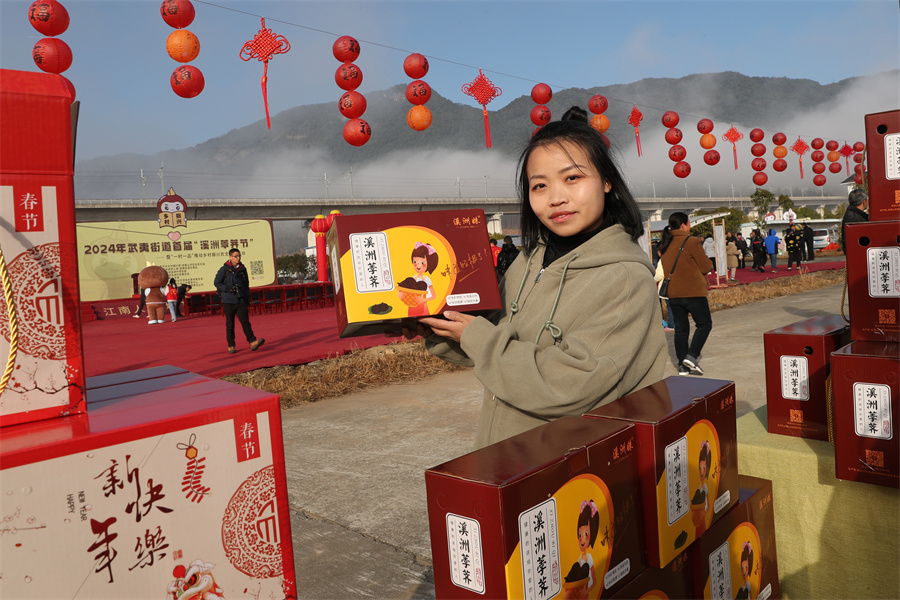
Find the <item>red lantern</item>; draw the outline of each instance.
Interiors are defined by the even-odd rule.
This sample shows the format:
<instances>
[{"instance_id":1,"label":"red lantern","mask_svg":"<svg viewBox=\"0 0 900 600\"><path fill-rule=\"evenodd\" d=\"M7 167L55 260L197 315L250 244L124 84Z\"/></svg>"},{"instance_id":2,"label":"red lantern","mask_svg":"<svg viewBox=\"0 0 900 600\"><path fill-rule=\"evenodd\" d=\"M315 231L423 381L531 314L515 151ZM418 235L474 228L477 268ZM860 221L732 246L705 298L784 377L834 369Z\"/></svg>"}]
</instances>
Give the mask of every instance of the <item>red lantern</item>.
<instances>
[{"instance_id":1,"label":"red lantern","mask_svg":"<svg viewBox=\"0 0 900 600\"><path fill-rule=\"evenodd\" d=\"M198 56L200 49L200 42L196 35L186 29L177 29L168 36L166 43L166 48L167 52L171 58L179 62L184 63L190 62Z\"/></svg>"},{"instance_id":2,"label":"red lantern","mask_svg":"<svg viewBox=\"0 0 900 600\"><path fill-rule=\"evenodd\" d=\"M535 125L542 126L550 122L551 118L551 112L545 105L536 105L531 111L530 116L531 120Z\"/></svg>"},{"instance_id":3,"label":"red lantern","mask_svg":"<svg viewBox=\"0 0 900 600\"><path fill-rule=\"evenodd\" d=\"M760 142L764 139L764 134L763 130L758 128L754 128L749 135L750 140L755 143Z\"/></svg>"},{"instance_id":4,"label":"red lantern","mask_svg":"<svg viewBox=\"0 0 900 600\"><path fill-rule=\"evenodd\" d=\"M829 166L829 171L834 174L840 173L842 169L842 168L839 162L832 162Z\"/></svg>"},{"instance_id":5,"label":"red lantern","mask_svg":"<svg viewBox=\"0 0 900 600\"><path fill-rule=\"evenodd\" d=\"M339 110L344 117L351 119L357 118L363 115L367 107L367 103L365 97L361 94L355 91L348 91L343 94L339 101Z\"/></svg>"},{"instance_id":6,"label":"red lantern","mask_svg":"<svg viewBox=\"0 0 900 600\"><path fill-rule=\"evenodd\" d=\"M683 138L683 133L679 128L675 127L671 127L666 131L665 135L665 139L667 143L672 144L677 144L681 142Z\"/></svg>"},{"instance_id":7,"label":"red lantern","mask_svg":"<svg viewBox=\"0 0 900 600\"><path fill-rule=\"evenodd\" d=\"M778 172L782 172L786 170L787 166L787 161L782 158L779 158L773 162L773 169Z\"/></svg>"},{"instance_id":8,"label":"red lantern","mask_svg":"<svg viewBox=\"0 0 900 600\"><path fill-rule=\"evenodd\" d=\"M862 152L865 148L865 144L860 141L856 141L853 146L853 150L857 152Z\"/></svg>"},{"instance_id":9,"label":"red lantern","mask_svg":"<svg viewBox=\"0 0 900 600\"><path fill-rule=\"evenodd\" d=\"M760 143L755 143L751 148L751 153L753 156L760 157L765 154L766 148L764 144Z\"/></svg>"},{"instance_id":10,"label":"red lantern","mask_svg":"<svg viewBox=\"0 0 900 600\"><path fill-rule=\"evenodd\" d=\"M773 135L772 140L773 144L777 146L781 146L785 144L787 139L786 135L780 132Z\"/></svg>"},{"instance_id":11,"label":"red lantern","mask_svg":"<svg viewBox=\"0 0 900 600\"><path fill-rule=\"evenodd\" d=\"M327 281L326 235L330 225L329 220L323 215L319 213L310 223L310 230L314 232L316 245L317 281Z\"/></svg>"},{"instance_id":12,"label":"red lantern","mask_svg":"<svg viewBox=\"0 0 900 600\"><path fill-rule=\"evenodd\" d=\"M610 144L611 144L610 140L605 134L601 133L600 134L600 138L607 148L610 148Z\"/></svg>"},{"instance_id":13,"label":"red lantern","mask_svg":"<svg viewBox=\"0 0 900 600\"><path fill-rule=\"evenodd\" d=\"M812 152L811 156L812 160L816 162L820 162L824 160L825 156L823 152L821 150L817 150L813 152Z\"/></svg>"},{"instance_id":14,"label":"red lantern","mask_svg":"<svg viewBox=\"0 0 900 600\"><path fill-rule=\"evenodd\" d=\"M718 151L714 150L708 150L704 155L704 162L708 165L713 166L717 164L720 160L720 155Z\"/></svg>"},{"instance_id":15,"label":"red lantern","mask_svg":"<svg viewBox=\"0 0 900 600\"><path fill-rule=\"evenodd\" d=\"M423 55L418 53L412 53L404 60L403 67L405 72L411 79L421 79L428 73L429 65L427 58Z\"/></svg>"},{"instance_id":16,"label":"red lantern","mask_svg":"<svg viewBox=\"0 0 900 600\"><path fill-rule=\"evenodd\" d=\"M777 145L773 150L773 155L777 158L783 158L787 156L787 148L782 145Z\"/></svg>"},{"instance_id":17,"label":"red lantern","mask_svg":"<svg viewBox=\"0 0 900 600\"><path fill-rule=\"evenodd\" d=\"M431 98L432 91L429 84L421 80L417 80L408 84L406 91L406 98L411 104L418 105L424 104Z\"/></svg>"},{"instance_id":18,"label":"red lantern","mask_svg":"<svg viewBox=\"0 0 900 600\"><path fill-rule=\"evenodd\" d=\"M334 219L342 214L340 211L341 210L333 209L326 218L326 225L329 230L333 223Z\"/></svg>"},{"instance_id":19,"label":"red lantern","mask_svg":"<svg viewBox=\"0 0 900 600\"><path fill-rule=\"evenodd\" d=\"M708 150L714 148L717 142L716 138L712 133L708 133L702 135L699 142L701 147Z\"/></svg>"},{"instance_id":20,"label":"red lantern","mask_svg":"<svg viewBox=\"0 0 900 600\"><path fill-rule=\"evenodd\" d=\"M863 161L863 155L860 153L858 153L853 155L853 161L856 163L862 163Z\"/></svg>"},{"instance_id":21,"label":"red lantern","mask_svg":"<svg viewBox=\"0 0 900 600\"><path fill-rule=\"evenodd\" d=\"M174 92L181 97L186 98L193 98L201 93L205 85L205 81L201 71L195 67L190 65L181 65L174 70L170 78L170 83Z\"/></svg>"},{"instance_id":22,"label":"red lantern","mask_svg":"<svg viewBox=\"0 0 900 600\"><path fill-rule=\"evenodd\" d=\"M608 101L604 96L600 95L595 95L591 97L588 103L588 107L591 112L595 114L602 114L607 110L608 106Z\"/></svg>"},{"instance_id":23,"label":"red lantern","mask_svg":"<svg viewBox=\"0 0 900 600\"><path fill-rule=\"evenodd\" d=\"M610 125L609 119L606 115L600 114L595 114L590 120L590 125L597 131L602 134L607 131Z\"/></svg>"},{"instance_id":24,"label":"red lantern","mask_svg":"<svg viewBox=\"0 0 900 600\"><path fill-rule=\"evenodd\" d=\"M827 156L826 156L828 161L833 163L838 161L840 158L840 154L837 150L833 150L828 152Z\"/></svg>"},{"instance_id":25,"label":"red lantern","mask_svg":"<svg viewBox=\"0 0 900 600\"><path fill-rule=\"evenodd\" d=\"M813 181L816 186L824 186L827 180L825 176L820 174L814 177Z\"/></svg>"},{"instance_id":26,"label":"red lantern","mask_svg":"<svg viewBox=\"0 0 900 600\"><path fill-rule=\"evenodd\" d=\"M858 185L863 185L863 176L860 174L856 174L854 177L854 182Z\"/></svg>"},{"instance_id":27,"label":"red lantern","mask_svg":"<svg viewBox=\"0 0 900 600\"><path fill-rule=\"evenodd\" d=\"M407 114L407 124L413 129L417 131L421 131L428 128L432 122L432 112L425 106L418 105L410 108Z\"/></svg>"},{"instance_id":28,"label":"red lantern","mask_svg":"<svg viewBox=\"0 0 900 600\"><path fill-rule=\"evenodd\" d=\"M680 161L673 166L673 171L676 176L680 178L685 178L690 174L691 170L690 164L684 161Z\"/></svg>"},{"instance_id":29,"label":"red lantern","mask_svg":"<svg viewBox=\"0 0 900 600\"><path fill-rule=\"evenodd\" d=\"M713 122L709 119L704 118L699 121L697 125L698 131L702 134L710 133L713 130L714 126Z\"/></svg>"},{"instance_id":30,"label":"red lantern","mask_svg":"<svg viewBox=\"0 0 900 600\"><path fill-rule=\"evenodd\" d=\"M751 163L751 167L756 171L761 171L765 169L767 164L766 159L759 157L754 159Z\"/></svg>"},{"instance_id":31,"label":"red lantern","mask_svg":"<svg viewBox=\"0 0 900 600\"><path fill-rule=\"evenodd\" d=\"M662 117L662 123L665 127L670 128L674 127L678 124L680 119L679 115L675 112L670 110L664 113Z\"/></svg>"},{"instance_id":32,"label":"red lantern","mask_svg":"<svg viewBox=\"0 0 900 600\"><path fill-rule=\"evenodd\" d=\"M359 57L360 53L360 44L355 38L346 35L338 38L334 43L332 48L334 57L341 63L351 63Z\"/></svg>"},{"instance_id":33,"label":"red lantern","mask_svg":"<svg viewBox=\"0 0 900 600\"><path fill-rule=\"evenodd\" d=\"M672 161L677 162L682 161L686 155L686 151L684 147L680 145L672 145L668 152L669 157Z\"/></svg>"},{"instance_id":34,"label":"red lantern","mask_svg":"<svg viewBox=\"0 0 900 600\"><path fill-rule=\"evenodd\" d=\"M163 0L160 9L161 16L166 23L173 28L180 29L188 26L193 22L195 15L195 11L192 3L188 0Z\"/></svg>"},{"instance_id":35,"label":"red lantern","mask_svg":"<svg viewBox=\"0 0 900 600\"><path fill-rule=\"evenodd\" d=\"M348 143L354 146L361 146L368 142L371 136L371 129L366 121L357 118L351 120L346 123L343 129L343 137Z\"/></svg>"},{"instance_id":36,"label":"red lantern","mask_svg":"<svg viewBox=\"0 0 900 600\"><path fill-rule=\"evenodd\" d=\"M813 150L818 150L824 147L824 142L825 141L820 138L814 138L811 142L811 146Z\"/></svg>"},{"instance_id":37,"label":"red lantern","mask_svg":"<svg viewBox=\"0 0 900 600\"><path fill-rule=\"evenodd\" d=\"M45 36L57 36L65 32L69 25L70 20L67 11L63 5L56 0L37 0L29 6L28 18L33 27L40 33Z\"/></svg>"},{"instance_id":38,"label":"red lantern","mask_svg":"<svg viewBox=\"0 0 900 600\"><path fill-rule=\"evenodd\" d=\"M753 175L753 181L756 186L762 186L766 184L768 177L764 172L758 172Z\"/></svg>"},{"instance_id":39,"label":"red lantern","mask_svg":"<svg viewBox=\"0 0 900 600\"><path fill-rule=\"evenodd\" d=\"M862 164L858 164L854 166L854 173L857 174L861 174L865 171L865 167Z\"/></svg>"},{"instance_id":40,"label":"red lantern","mask_svg":"<svg viewBox=\"0 0 900 600\"><path fill-rule=\"evenodd\" d=\"M534 102L541 105L546 104L549 102L552 96L552 91L549 85L542 83L538 83L533 88L531 92L531 97Z\"/></svg>"},{"instance_id":41,"label":"red lantern","mask_svg":"<svg viewBox=\"0 0 900 600\"><path fill-rule=\"evenodd\" d=\"M830 140L826 143L825 148L829 151L836 151L838 150L840 146L838 142L834 140Z\"/></svg>"},{"instance_id":42,"label":"red lantern","mask_svg":"<svg viewBox=\"0 0 900 600\"><path fill-rule=\"evenodd\" d=\"M355 90L362 83L363 77L361 70L354 63L345 63L339 66L335 74L335 82L342 90Z\"/></svg>"},{"instance_id":43,"label":"red lantern","mask_svg":"<svg viewBox=\"0 0 900 600\"><path fill-rule=\"evenodd\" d=\"M825 172L826 168L823 162L815 162L812 168L813 172L817 174L821 174Z\"/></svg>"},{"instance_id":44,"label":"red lantern","mask_svg":"<svg viewBox=\"0 0 900 600\"><path fill-rule=\"evenodd\" d=\"M59 74L67 70L72 65L72 52L68 45L60 39L54 38L43 38L37 42L33 48L33 59L38 68L45 72Z\"/></svg>"}]
</instances>

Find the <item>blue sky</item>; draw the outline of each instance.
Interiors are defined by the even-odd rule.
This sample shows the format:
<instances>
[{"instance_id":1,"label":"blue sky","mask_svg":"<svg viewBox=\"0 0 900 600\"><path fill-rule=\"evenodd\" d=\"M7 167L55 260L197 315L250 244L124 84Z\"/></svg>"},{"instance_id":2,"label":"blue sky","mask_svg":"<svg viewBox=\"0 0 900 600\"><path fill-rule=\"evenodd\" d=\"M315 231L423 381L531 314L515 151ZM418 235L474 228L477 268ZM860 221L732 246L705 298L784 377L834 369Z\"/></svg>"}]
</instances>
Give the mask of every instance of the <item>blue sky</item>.
<instances>
[{"instance_id":1,"label":"blue sky","mask_svg":"<svg viewBox=\"0 0 900 600\"><path fill-rule=\"evenodd\" d=\"M265 118L260 88L263 63L240 60L238 51L260 28L260 16L266 17L266 26L289 39L292 49L269 62L268 95L271 115L304 103L336 102L342 92L332 79L339 64L330 51L337 36L350 35L361 41L362 53L356 63L363 73L362 94L410 81L401 68L404 57L415 51L430 57L431 70L424 79L440 94L456 102L476 105L459 87L475 78L479 67L504 92L488 108L497 109L544 81L554 89L628 83L649 77L678 77L695 73L737 71L746 75L808 78L823 83L900 68L900 17L897 0L844 1L628 1L560 2L549 1L265 2L195 1L196 17L189 29L199 37L202 51L191 64L202 70L207 86L196 99L182 99L171 91L168 78L178 64L166 54L165 39L173 30L159 16L160 1L126 0L112 1L62 0L72 19L68 30L60 36L72 49L74 64L64 75L74 83L81 106L78 136L78 159L128 152L145 154L191 146ZM33 46L42 36L27 22L28 1L0 0L0 68L37 71L30 54Z\"/></svg>"}]
</instances>

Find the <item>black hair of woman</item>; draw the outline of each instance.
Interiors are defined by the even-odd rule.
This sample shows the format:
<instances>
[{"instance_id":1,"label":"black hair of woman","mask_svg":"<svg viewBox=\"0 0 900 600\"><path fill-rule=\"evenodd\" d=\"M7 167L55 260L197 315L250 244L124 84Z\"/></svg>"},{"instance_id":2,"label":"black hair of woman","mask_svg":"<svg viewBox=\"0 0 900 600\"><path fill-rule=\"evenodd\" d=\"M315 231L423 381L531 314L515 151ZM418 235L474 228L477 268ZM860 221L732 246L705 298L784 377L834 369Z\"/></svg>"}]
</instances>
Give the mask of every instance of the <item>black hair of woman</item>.
<instances>
[{"instance_id":1,"label":"black hair of woman","mask_svg":"<svg viewBox=\"0 0 900 600\"><path fill-rule=\"evenodd\" d=\"M672 230L678 230L683 225L689 222L688 215L683 212L673 212L668 219L668 224L663 230L658 247L658 251L660 255L666 251L670 244L673 238Z\"/></svg>"},{"instance_id":2,"label":"black hair of woman","mask_svg":"<svg viewBox=\"0 0 900 600\"><path fill-rule=\"evenodd\" d=\"M539 129L531 139L519 158L517 174L517 185L520 202L522 245L529 255L542 242L547 243L548 231L534 212L530 204L529 194L530 186L527 170L528 160L534 150L541 147L555 145L568 153L564 144L571 144L581 149L604 182L610 183L610 190L605 196L603 215L604 225L620 224L636 243L644 233L643 218L636 202L600 134L585 122L573 120L551 122Z\"/></svg>"},{"instance_id":3,"label":"black hair of woman","mask_svg":"<svg viewBox=\"0 0 900 600\"><path fill-rule=\"evenodd\" d=\"M174 278L170 278L169 283L169 285L174 286L176 285L176 282Z\"/></svg>"},{"instance_id":4,"label":"black hair of woman","mask_svg":"<svg viewBox=\"0 0 900 600\"><path fill-rule=\"evenodd\" d=\"M749 542L745 542L742 549L741 558L741 562L748 561L748 571L752 572L753 564L753 551L752 546Z\"/></svg>"},{"instance_id":5,"label":"black hair of woman","mask_svg":"<svg viewBox=\"0 0 900 600\"><path fill-rule=\"evenodd\" d=\"M584 507L579 515L577 526L578 531L581 527L588 526L590 530L590 547L593 548L599 531L600 519L599 513L592 499L590 502L583 502Z\"/></svg>"},{"instance_id":6,"label":"black hair of woman","mask_svg":"<svg viewBox=\"0 0 900 600\"><path fill-rule=\"evenodd\" d=\"M415 246L411 254L411 259L417 257L426 259L426 269L428 273L433 273L438 264L438 257L433 247L428 244L418 242Z\"/></svg>"},{"instance_id":7,"label":"black hair of woman","mask_svg":"<svg viewBox=\"0 0 900 600\"><path fill-rule=\"evenodd\" d=\"M573 120L580 121L586 123L588 123L587 111L576 105L569 108L563 115L561 119L562 121Z\"/></svg>"}]
</instances>

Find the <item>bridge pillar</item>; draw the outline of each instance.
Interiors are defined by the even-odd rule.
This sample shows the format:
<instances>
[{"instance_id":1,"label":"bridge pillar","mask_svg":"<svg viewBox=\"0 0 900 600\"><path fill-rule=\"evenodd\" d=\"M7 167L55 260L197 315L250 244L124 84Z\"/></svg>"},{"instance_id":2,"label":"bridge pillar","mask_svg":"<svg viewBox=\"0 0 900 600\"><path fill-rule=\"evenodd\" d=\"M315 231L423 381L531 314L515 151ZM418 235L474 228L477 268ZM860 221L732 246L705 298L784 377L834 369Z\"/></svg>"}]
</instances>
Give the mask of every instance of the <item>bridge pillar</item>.
<instances>
[{"instance_id":1,"label":"bridge pillar","mask_svg":"<svg viewBox=\"0 0 900 600\"><path fill-rule=\"evenodd\" d=\"M502 213L497 212L490 215L485 214L487 221L487 228L489 235L503 234L502 225L501 223L502 219Z\"/></svg>"},{"instance_id":2,"label":"bridge pillar","mask_svg":"<svg viewBox=\"0 0 900 600\"><path fill-rule=\"evenodd\" d=\"M652 221L658 221L662 220L663 216L663 208L659 208L654 211L650 213L649 220Z\"/></svg>"}]
</instances>

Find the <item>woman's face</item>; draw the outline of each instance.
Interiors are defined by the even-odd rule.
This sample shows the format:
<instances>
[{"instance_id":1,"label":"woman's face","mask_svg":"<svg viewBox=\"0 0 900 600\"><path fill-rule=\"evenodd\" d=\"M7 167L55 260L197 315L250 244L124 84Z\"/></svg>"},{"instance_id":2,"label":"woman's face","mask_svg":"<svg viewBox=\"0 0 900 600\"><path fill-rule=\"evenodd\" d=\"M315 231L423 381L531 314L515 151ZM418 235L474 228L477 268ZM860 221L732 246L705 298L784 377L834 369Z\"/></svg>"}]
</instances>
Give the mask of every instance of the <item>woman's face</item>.
<instances>
[{"instance_id":1,"label":"woman's face","mask_svg":"<svg viewBox=\"0 0 900 600\"><path fill-rule=\"evenodd\" d=\"M742 562L741 560L741 570L742 576L746 581L749 577L749 565L747 560L743 560Z\"/></svg>"},{"instance_id":2,"label":"woman's face","mask_svg":"<svg viewBox=\"0 0 900 600\"><path fill-rule=\"evenodd\" d=\"M588 550L590 543L590 526L585 525L578 528L578 537L579 545L581 552L585 552Z\"/></svg>"},{"instance_id":3,"label":"woman's face","mask_svg":"<svg viewBox=\"0 0 900 600\"><path fill-rule=\"evenodd\" d=\"M571 143L564 142L560 145L551 144L535 148L529 156L526 167L529 185L529 204L542 224L555 234L564 237L596 229L602 223L605 205L605 194L610 191L611 185L603 180L582 149Z\"/></svg>"},{"instance_id":4,"label":"woman's face","mask_svg":"<svg viewBox=\"0 0 900 600\"><path fill-rule=\"evenodd\" d=\"M701 460L699 464L699 470L700 478L701 480L705 480L707 476L707 467L706 462Z\"/></svg>"},{"instance_id":5,"label":"woman's face","mask_svg":"<svg viewBox=\"0 0 900 600\"><path fill-rule=\"evenodd\" d=\"M422 257L413 257L412 261L415 272L420 274L424 273L427 269L427 262L426 258Z\"/></svg>"}]
</instances>

